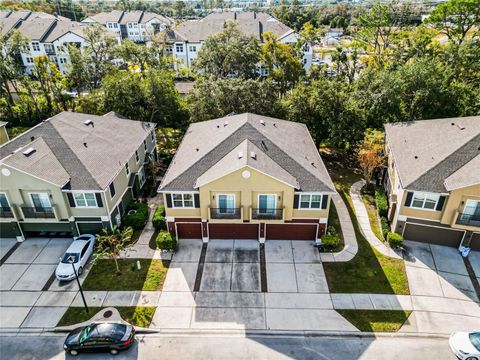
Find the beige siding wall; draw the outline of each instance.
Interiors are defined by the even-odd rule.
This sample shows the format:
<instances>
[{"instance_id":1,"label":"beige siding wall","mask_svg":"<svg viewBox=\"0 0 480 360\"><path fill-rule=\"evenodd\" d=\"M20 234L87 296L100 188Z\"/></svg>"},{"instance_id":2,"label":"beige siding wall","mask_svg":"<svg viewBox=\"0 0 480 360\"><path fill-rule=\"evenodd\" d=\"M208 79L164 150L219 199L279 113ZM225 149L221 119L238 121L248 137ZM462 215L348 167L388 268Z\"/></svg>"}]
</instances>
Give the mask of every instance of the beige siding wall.
<instances>
[{"instance_id":1,"label":"beige siding wall","mask_svg":"<svg viewBox=\"0 0 480 360\"><path fill-rule=\"evenodd\" d=\"M188 218L190 217L199 218L201 217L201 213L200 208L187 209L177 208L168 208L167 205L167 201L166 196L164 193L163 195L165 207L165 213L167 217L183 217ZM208 199L204 200L207 201ZM201 198L200 201L202 201Z\"/></svg>"},{"instance_id":2,"label":"beige siding wall","mask_svg":"<svg viewBox=\"0 0 480 360\"><path fill-rule=\"evenodd\" d=\"M7 134L6 127L4 126L2 127L0 127L0 145L1 145L9 141L8 132Z\"/></svg>"},{"instance_id":3,"label":"beige siding wall","mask_svg":"<svg viewBox=\"0 0 480 360\"><path fill-rule=\"evenodd\" d=\"M318 210L318 209L313 210L301 209L293 209L292 216L292 218L302 219L319 218L328 218L329 211L330 207L330 202L331 196L329 196L328 204L326 209L321 210L323 209Z\"/></svg>"}]
</instances>

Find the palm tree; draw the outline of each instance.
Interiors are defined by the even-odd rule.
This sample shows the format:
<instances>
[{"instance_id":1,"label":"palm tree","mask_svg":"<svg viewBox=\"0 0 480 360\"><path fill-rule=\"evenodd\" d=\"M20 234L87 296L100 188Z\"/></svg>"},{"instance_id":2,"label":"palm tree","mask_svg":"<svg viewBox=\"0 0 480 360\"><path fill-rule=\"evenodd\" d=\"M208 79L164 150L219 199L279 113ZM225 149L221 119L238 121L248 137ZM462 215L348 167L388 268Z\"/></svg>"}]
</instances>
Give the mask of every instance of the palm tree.
<instances>
[{"instance_id":1,"label":"palm tree","mask_svg":"<svg viewBox=\"0 0 480 360\"><path fill-rule=\"evenodd\" d=\"M101 233L96 236L97 244L97 252L95 256L98 258L113 258L115 262L117 274L121 273L119 266L118 260L120 256L121 251L131 246L130 242L133 232L132 227L127 227L120 229L115 226L110 232L108 229L102 229Z\"/></svg>"}]
</instances>

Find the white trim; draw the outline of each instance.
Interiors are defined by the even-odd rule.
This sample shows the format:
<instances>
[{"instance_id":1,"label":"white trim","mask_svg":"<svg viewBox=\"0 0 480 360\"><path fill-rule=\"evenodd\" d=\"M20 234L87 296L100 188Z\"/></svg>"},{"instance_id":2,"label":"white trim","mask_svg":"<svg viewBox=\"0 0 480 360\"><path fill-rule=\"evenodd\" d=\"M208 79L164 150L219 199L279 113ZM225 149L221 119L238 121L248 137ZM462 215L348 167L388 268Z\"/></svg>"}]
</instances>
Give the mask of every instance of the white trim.
<instances>
[{"instance_id":1,"label":"white trim","mask_svg":"<svg viewBox=\"0 0 480 360\"><path fill-rule=\"evenodd\" d=\"M80 192L72 192L72 194L76 208L99 208L98 203L96 197L94 193ZM85 194L92 194L95 202L95 205L93 206L89 206L85 197ZM75 196L75 194L82 194L86 205L84 206L82 206L78 205L77 200Z\"/></svg>"},{"instance_id":2,"label":"white trim","mask_svg":"<svg viewBox=\"0 0 480 360\"><path fill-rule=\"evenodd\" d=\"M257 197L257 209L260 210L260 196L274 196L275 200L275 202L273 210L276 210L277 208L277 196L280 196L277 194L268 193L264 193L262 194L258 194ZM260 211L259 210L259 214L268 214L267 212L265 213L260 213Z\"/></svg>"},{"instance_id":3,"label":"white trim","mask_svg":"<svg viewBox=\"0 0 480 360\"><path fill-rule=\"evenodd\" d=\"M432 212L438 212L442 210L436 210L436 208L440 199L441 195L437 193L418 191L413 191L412 193L412 197L410 205L407 207L410 208ZM425 208L425 204L428 196L432 197L436 197L436 200L433 209ZM415 199L415 195L423 196L424 198L422 207L414 206L413 204ZM407 195L408 197L408 192Z\"/></svg>"},{"instance_id":4,"label":"white trim","mask_svg":"<svg viewBox=\"0 0 480 360\"><path fill-rule=\"evenodd\" d=\"M172 195L171 200L172 209L195 209L195 198L194 193L190 193L186 192L185 193L173 194L176 195L182 195L182 206L175 206L175 201ZM192 197L192 202L193 206L184 206L185 202L184 197L184 195L191 195Z\"/></svg>"}]
</instances>

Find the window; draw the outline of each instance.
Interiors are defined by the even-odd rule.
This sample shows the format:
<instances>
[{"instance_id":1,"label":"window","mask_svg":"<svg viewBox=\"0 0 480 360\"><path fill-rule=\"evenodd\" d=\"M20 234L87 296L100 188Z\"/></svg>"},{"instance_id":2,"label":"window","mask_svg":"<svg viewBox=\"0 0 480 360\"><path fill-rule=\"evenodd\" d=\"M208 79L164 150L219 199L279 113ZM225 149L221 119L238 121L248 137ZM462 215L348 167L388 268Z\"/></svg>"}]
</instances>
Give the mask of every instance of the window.
<instances>
[{"instance_id":1,"label":"window","mask_svg":"<svg viewBox=\"0 0 480 360\"><path fill-rule=\"evenodd\" d=\"M436 207L437 203L439 199L439 195L430 193L425 193L415 192L413 195L412 204L411 202L411 207L430 210L434 210Z\"/></svg>"},{"instance_id":2,"label":"window","mask_svg":"<svg viewBox=\"0 0 480 360\"><path fill-rule=\"evenodd\" d=\"M115 187L113 181L112 182L109 186L109 189L111 197L112 199L115 195Z\"/></svg>"},{"instance_id":3,"label":"window","mask_svg":"<svg viewBox=\"0 0 480 360\"><path fill-rule=\"evenodd\" d=\"M143 166L139 172L138 171L139 183L140 187L144 187L143 186L145 182L145 174Z\"/></svg>"},{"instance_id":4,"label":"window","mask_svg":"<svg viewBox=\"0 0 480 360\"><path fill-rule=\"evenodd\" d=\"M132 28L132 23L129 23L128 26L130 28Z\"/></svg>"},{"instance_id":5,"label":"window","mask_svg":"<svg viewBox=\"0 0 480 360\"><path fill-rule=\"evenodd\" d=\"M318 194L301 194L300 197L300 204L299 208L302 209L320 209L321 207L322 195Z\"/></svg>"},{"instance_id":6,"label":"window","mask_svg":"<svg viewBox=\"0 0 480 360\"><path fill-rule=\"evenodd\" d=\"M67 62L66 58L60 58L60 62L61 64L65 64Z\"/></svg>"},{"instance_id":7,"label":"window","mask_svg":"<svg viewBox=\"0 0 480 360\"><path fill-rule=\"evenodd\" d=\"M147 151L147 145L146 140L143 141L144 147L145 154Z\"/></svg>"},{"instance_id":8,"label":"window","mask_svg":"<svg viewBox=\"0 0 480 360\"><path fill-rule=\"evenodd\" d=\"M179 53L183 53L184 49L183 51L183 44L177 44L175 45L176 49L176 52Z\"/></svg>"},{"instance_id":9,"label":"window","mask_svg":"<svg viewBox=\"0 0 480 360\"><path fill-rule=\"evenodd\" d=\"M276 208L276 199L277 195L273 194L263 194L258 196L259 213L262 214L271 214L275 212Z\"/></svg>"},{"instance_id":10,"label":"window","mask_svg":"<svg viewBox=\"0 0 480 360\"><path fill-rule=\"evenodd\" d=\"M10 206L7 198L6 193L0 193L0 209L3 211L10 211Z\"/></svg>"},{"instance_id":11,"label":"window","mask_svg":"<svg viewBox=\"0 0 480 360\"><path fill-rule=\"evenodd\" d=\"M222 214L234 213L235 211L235 195L233 194L219 194L221 195L217 195L217 202L218 212Z\"/></svg>"},{"instance_id":12,"label":"window","mask_svg":"<svg viewBox=\"0 0 480 360\"><path fill-rule=\"evenodd\" d=\"M57 48L58 53L59 52L63 52L64 50L64 46L62 45L58 45Z\"/></svg>"},{"instance_id":13,"label":"window","mask_svg":"<svg viewBox=\"0 0 480 360\"><path fill-rule=\"evenodd\" d=\"M473 220L477 221L480 220L480 201L478 200L474 200L470 199L465 202L465 205L463 211L460 215L460 219L464 221Z\"/></svg>"},{"instance_id":14,"label":"window","mask_svg":"<svg viewBox=\"0 0 480 360\"><path fill-rule=\"evenodd\" d=\"M197 50L196 46L194 46L190 45L189 47L189 51L192 52L196 52Z\"/></svg>"},{"instance_id":15,"label":"window","mask_svg":"<svg viewBox=\"0 0 480 360\"><path fill-rule=\"evenodd\" d=\"M27 63L32 64L33 62L33 58L31 57L27 57L26 60Z\"/></svg>"},{"instance_id":16,"label":"window","mask_svg":"<svg viewBox=\"0 0 480 360\"><path fill-rule=\"evenodd\" d=\"M128 162L125 164L126 175L128 176L130 173L129 165Z\"/></svg>"},{"instance_id":17,"label":"window","mask_svg":"<svg viewBox=\"0 0 480 360\"><path fill-rule=\"evenodd\" d=\"M113 24L112 23L108 23L108 28L113 28Z\"/></svg>"},{"instance_id":18,"label":"window","mask_svg":"<svg viewBox=\"0 0 480 360\"><path fill-rule=\"evenodd\" d=\"M151 141L154 142L154 131L152 131L151 134Z\"/></svg>"},{"instance_id":19,"label":"window","mask_svg":"<svg viewBox=\"0 0 480 360\"><path fill-rule=\"evenodd\" d=\"M76 206L77 207L96 207L98 206L96 200L95 194L93 193L73 193Z\"/></svg>"},{"instance_id":20,"label":"window","mask_svg":"<svg viewBox=\"0 0 480 360\"><path fill-rule=\"evenodd\" d=\"M194 199L193 194L189 193L185 193L181 194L172 194L173 206L175 208L182 208L180 207L187 208L193 208L194 206Z\"/></svg>"},{"instance_id":21,"label":"window","mask_svg":"<svg viewBox=\"0 0 480 360\"><path fill-rule=\"evenodd\" d=\"M90 245L90 241L88 241L85 245L81 252L80 257L81 258L83 258L88 249L89 245Z\"/></svg>"},{"instance_id":22,"label":"window","mask_svg":"<svg viewBox=\"0 0 480 360\"><path fill-rule=\"evenodd\" d=\"M114 28L118 28L118 24L116 23L112 24L114 25Z\"/></svg>"},{"instance_id":23,"label":"window","mask_svg":"<svg viewBox=\"0 0 480 360\"><path fill-rule=\"evenodd\" d=\"M171 55L173 52L173 47L171 45L167 45L165 49L166 53Z\"/></svg>"},{"instance_id":24,"label":"window","mask_svg":"<svg viewBox=\"0 0 480 360\"><path fill-rule=\"evenodd\" d=\"M51 208L51 204L47 193L31 193L30 195L33 207L36 209L34 210L42 211L47 208Z\"/></svg>"},{"instance_id":25,"label":"window","mask_svg":"<svg viewBox=\"0 0 480 360\"><path fill-rule=\"evenodd\" d=\"M136 162L138 163L139 161L139 153L137 149L135 153Z\"/></svg>"},{"instance_id":26,"label":"window","mask_svg":"<svg viewBox=\"0 0 480 360\"><path fill-rule=\"evenodd\" d=\"M40 46L38 42L32 42L32 45L33 51L40 51Z\"/></svg>"},{"instance_id":27,"label":"window","mask_svg":"<svg viewBox=\"0 0 480 360\"><path fill-rule=\"evenodd\" d=\"M55 49L53 45L51 44L46 44L45 43L44 48L47 53L54 53Z\"/></svg>"}]
</instances>

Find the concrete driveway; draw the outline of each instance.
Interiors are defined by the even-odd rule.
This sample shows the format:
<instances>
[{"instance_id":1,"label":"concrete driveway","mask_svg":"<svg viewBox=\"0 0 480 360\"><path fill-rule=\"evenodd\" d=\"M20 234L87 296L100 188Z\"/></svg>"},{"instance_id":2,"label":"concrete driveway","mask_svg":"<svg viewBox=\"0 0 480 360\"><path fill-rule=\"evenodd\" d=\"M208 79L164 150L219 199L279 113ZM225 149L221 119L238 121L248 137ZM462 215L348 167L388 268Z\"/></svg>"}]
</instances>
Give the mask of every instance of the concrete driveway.
<instances>
[{"instance_id":1,"label":"concrete driveway","mask_svg":"<svg viewBox=\"0 0 480 360\"><path fill-rule=\"evenodd\" d=\"M210 240L202 255L202 240L179 240L179 248L170 265L152 326L157 328L176 329L245 329L358 331L334 310L330 296L318 250L309 241L266 241L263 255L258 241L242 240Z\"/></svg>"},{"instance_id":2,"label":"concrete driveway","mask_svg":"<svg viewBox=\"0 0 480 360\"><path fill-rule=\"evenodd\" d=\"M454 299L479 301L473 285L461 256L456 248L410 241L405 241L405 245L407 252L405 258L406 269L410 288L411 295L420 295L444 297ZM473 263L479 268L478 261L474 256L469 259Z\"/></svg>"}]
</instances>

